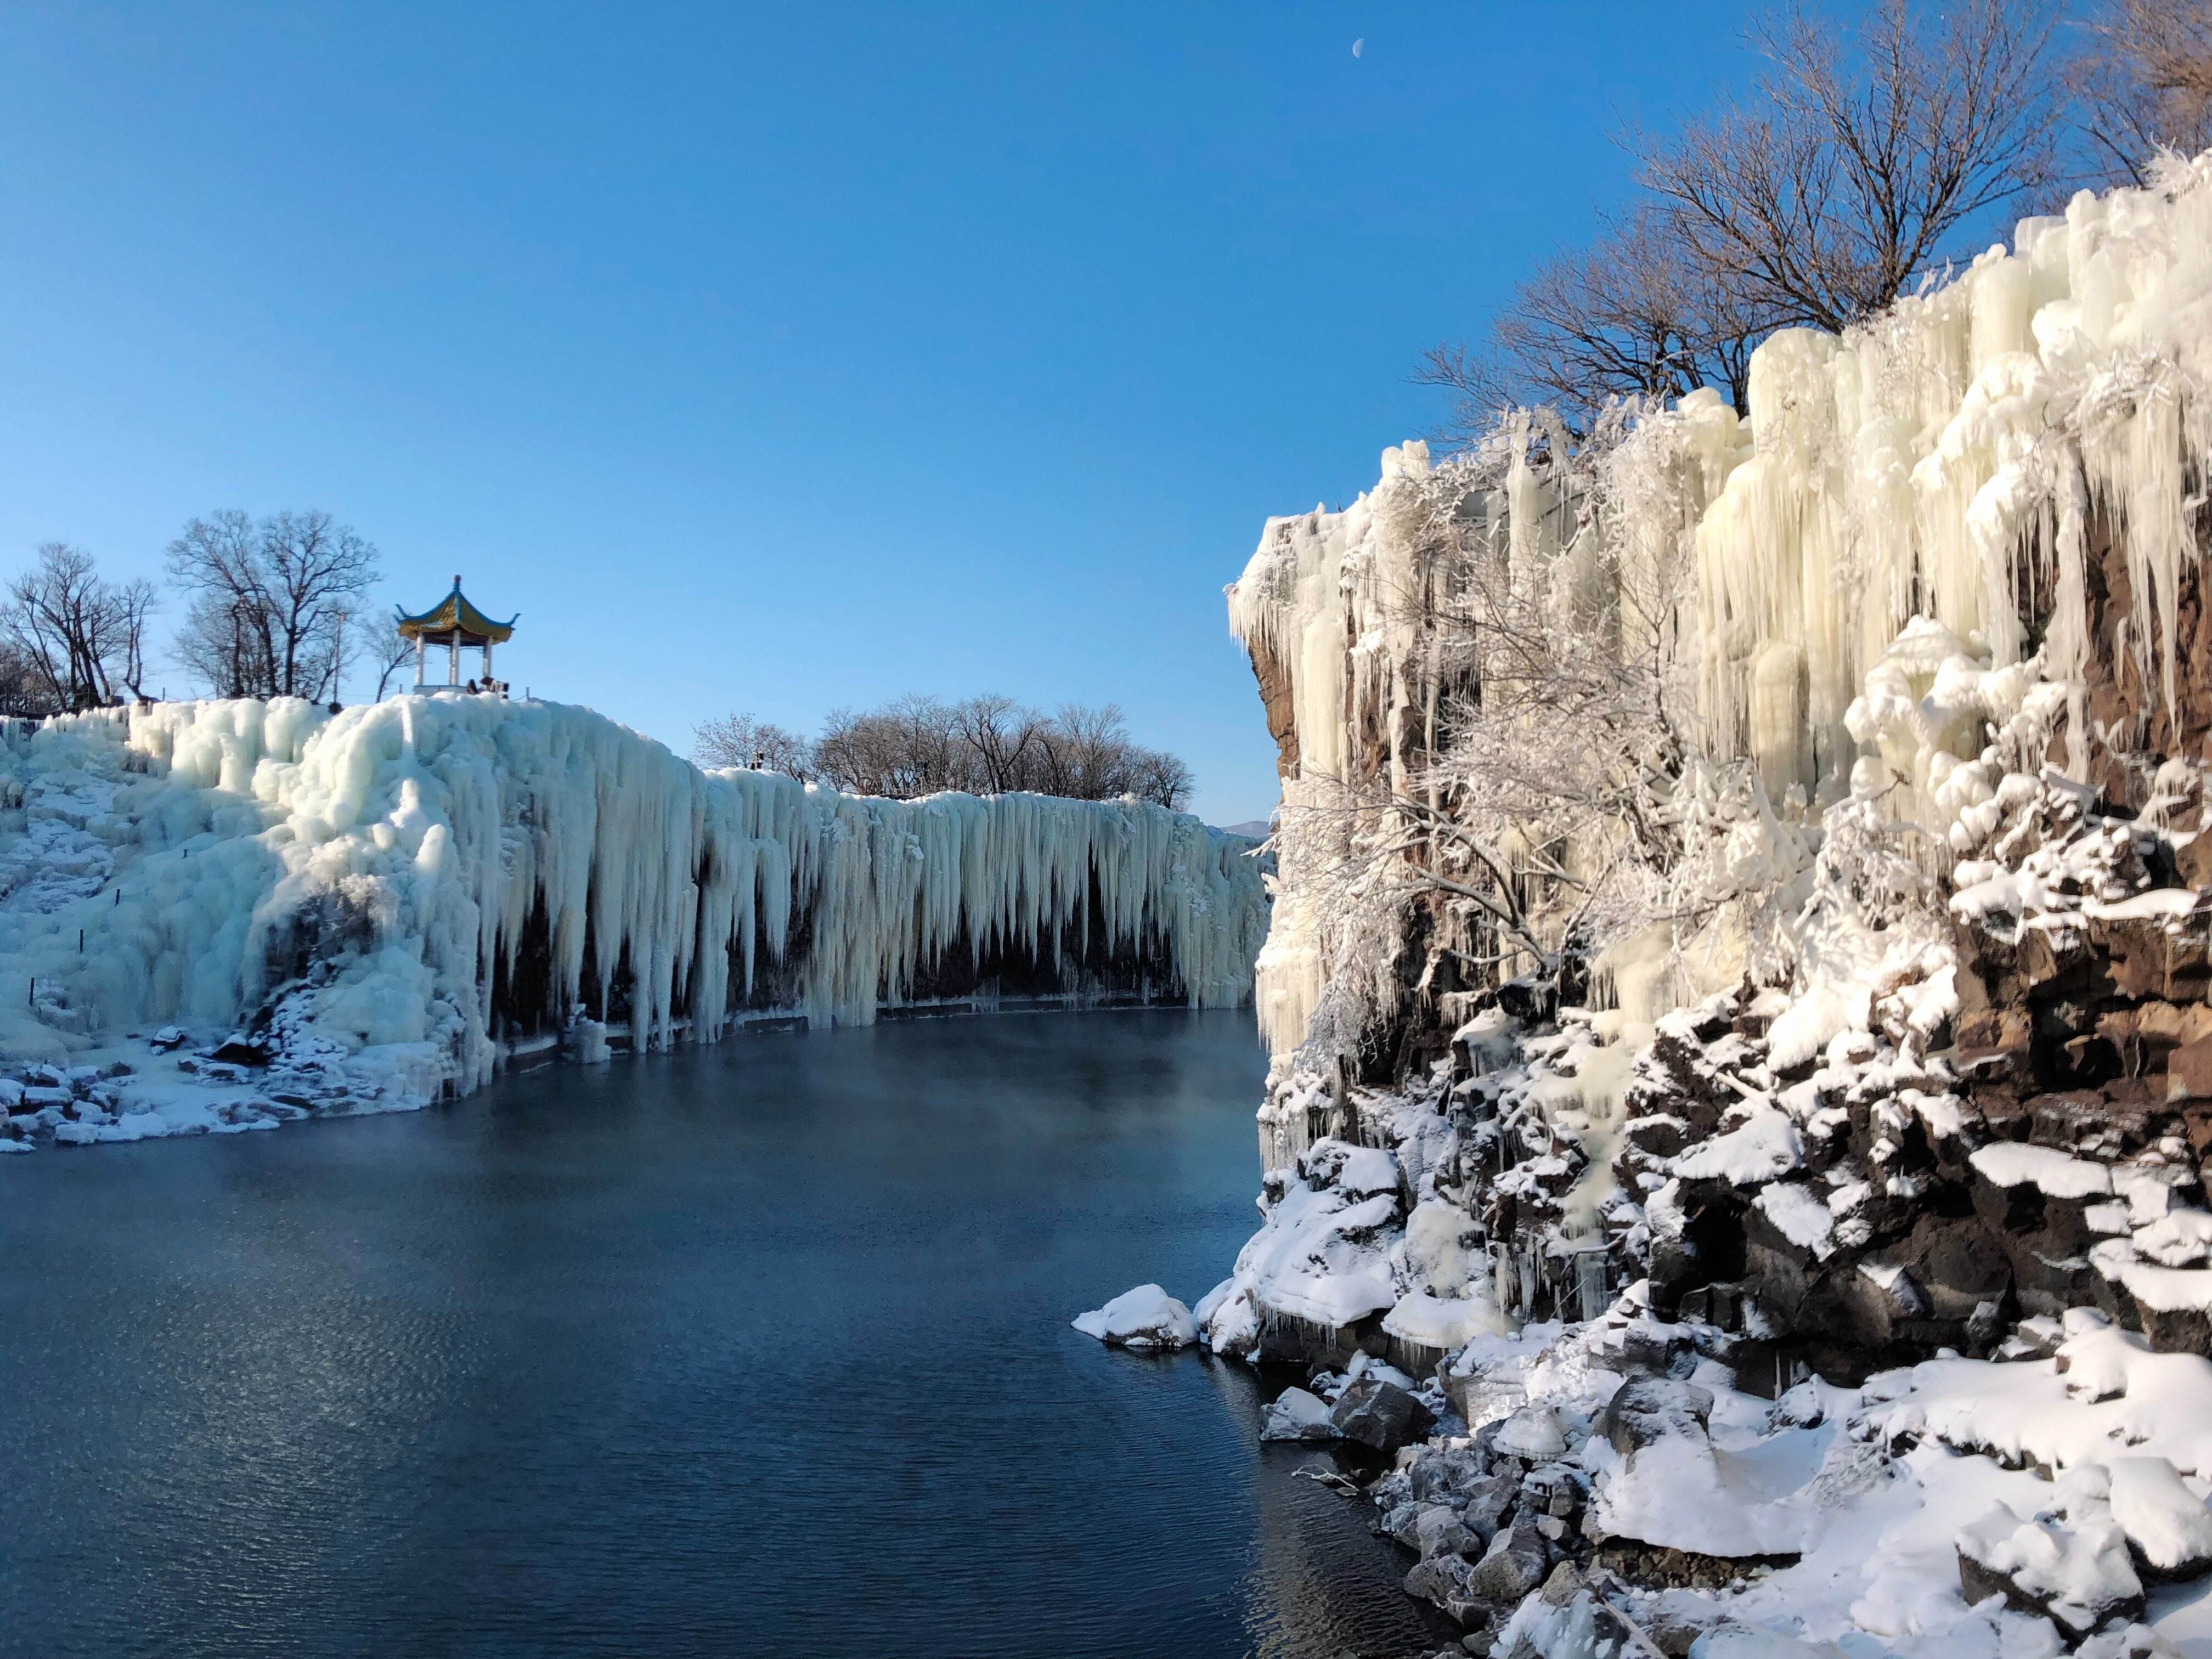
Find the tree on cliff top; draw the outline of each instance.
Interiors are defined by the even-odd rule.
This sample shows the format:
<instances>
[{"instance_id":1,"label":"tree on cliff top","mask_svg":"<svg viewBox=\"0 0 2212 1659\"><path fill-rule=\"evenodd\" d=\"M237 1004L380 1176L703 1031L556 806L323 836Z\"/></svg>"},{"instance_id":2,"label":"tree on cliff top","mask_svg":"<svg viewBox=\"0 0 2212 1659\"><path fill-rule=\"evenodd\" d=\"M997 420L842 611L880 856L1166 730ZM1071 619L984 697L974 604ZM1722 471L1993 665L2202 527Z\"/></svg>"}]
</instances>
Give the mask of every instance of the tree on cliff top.
<instances>
[{"instance_id":1,"label":"tree on cliff top","mask_svg":"<svg viewBox=\"0 0 2212 1659\"><path fill-rule=\"evenodd\" d=\"M1102 799L1129 795L1176 811L1186 805L1194 784L1190 769L1176 757L1131 741L1119 706L1068 703L1049 715L999 694L981 694L957 702L913 694L872 710L835 709L813 741L742 713L697 726L693 756L702 765L763 768L804 779L816 777L845 793L908 799L948 789L982 795L1022 790L1074 799Z\"/></svg>"},{"instance_id":2,"label":"tree on cliff top","mask_svg":"<svg viewBox=\"0 0 2212 1659\"><path fill-rule=\"evenodd\" d=\"M2058 177L2069 104L2055 44L2055 0L1964 0L1939 15L1900 0L1880 0L1854 28L1798 4L1753 27L1752 40L1769 66L1747 98L1729 98L1669 133L1632 128L1620 140L1636 162L1639 200L1588 249L1555 253L1500 308L1484 346L1432 348L1416 378L1458 393L1455 435L1480 437L1500 407L1550 404L1582 432L1611 398L1678 396L1700 384L1714 386L1744 411L1749 350L1774 329L1803 325L1835 331L1881 309L1950 261L1972 253L1974 234L1998 210L2026 201Z\"/></svg>"},{"instance_id":3,"label":"tree on cliff top","mask_svg":"<svg viewBox=\"0 0 2212 1659\"><path fill-rule=\"evenodd\" d=\"M2148 181L2144 164L2161 149L2191 155L2212 144L2212 8L2203 0L2117 0L2091 30L2091 48L2077 70L2076 83L2084 109L2084 131L2111 176L2140 186Z\"/></svg>"},{"instance_id":4,"label":"tree on cliff top","mask_svg":"<svg viewBox=\"0 0 2212 1659\"><path fill-rule=\"evenodd\" d=\"M804 738L771 722L757 720L749 713L739 712L701 723L696 729L693 758L702 768L755 769L782 773L804 781L813 775L812 745Z\"/></svg>"},{"instance_id":5,"label":"tree on cliff top","mask_svg":"<svg viewBox=\"0 0 2212 1659\"><path fill-rule=\"evenodd\" d=\"M40 549L36 563L11 583L0 610L0 695L16 714L41 714L88 708L113 702L125 690L134 698L143 695L145 627L157 599L150 584L142 580L116 585L100 578L90 555L63 542L48 542Z\"/></svg>"},{"instance_id":6,"label":"tree on cliff top","mask_svg":"<svg viewBox=\"0 0 2212 1659\"><path fill-rule=\"evenodd\" d=\"M345 626L380 574L375 546L322 510L278 512L256 523L234 508L191 520L167 549L169 574L193 597L173 649L179 661L220 696L294 696L319 700L335 694L343 664Z\"/></svg>"}]
</instances>

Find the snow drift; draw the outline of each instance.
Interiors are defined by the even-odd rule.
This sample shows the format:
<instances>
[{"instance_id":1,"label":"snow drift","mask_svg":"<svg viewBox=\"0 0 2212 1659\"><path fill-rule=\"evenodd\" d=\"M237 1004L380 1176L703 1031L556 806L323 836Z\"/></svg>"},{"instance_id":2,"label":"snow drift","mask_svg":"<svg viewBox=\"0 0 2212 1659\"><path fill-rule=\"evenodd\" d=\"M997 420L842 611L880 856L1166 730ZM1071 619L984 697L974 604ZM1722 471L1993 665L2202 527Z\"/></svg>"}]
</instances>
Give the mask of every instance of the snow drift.
<instances>
[{"instance_id":1,"label":"snow drift","mask_svg":"<svg viewBox=\"0 0 2212 1659\"><path fill-rule=\"evenodd\" d=\"M773 1008L821 1022L866 1023L884 1006L949 993L988 995L1001 984L1077 997L1110 990L1211 1008L1244 1001L1267 905L1249 843L1148 804L945 794L910 802L848 798L771 773L702 771L648 739L581 708L446 694L404 697L337 714L293 699L159 704L8 725L0 762L0 1054L60 1059L105 1030L171 1021L228 1029L286 994L290 1023L342 1048L434 1044L452 1086L474 1087L492 1074L502 1040L558 1029L582 1013L625 1024L638 1048L717 1036L737 1010Z\"/></svg>"}]
</instances>

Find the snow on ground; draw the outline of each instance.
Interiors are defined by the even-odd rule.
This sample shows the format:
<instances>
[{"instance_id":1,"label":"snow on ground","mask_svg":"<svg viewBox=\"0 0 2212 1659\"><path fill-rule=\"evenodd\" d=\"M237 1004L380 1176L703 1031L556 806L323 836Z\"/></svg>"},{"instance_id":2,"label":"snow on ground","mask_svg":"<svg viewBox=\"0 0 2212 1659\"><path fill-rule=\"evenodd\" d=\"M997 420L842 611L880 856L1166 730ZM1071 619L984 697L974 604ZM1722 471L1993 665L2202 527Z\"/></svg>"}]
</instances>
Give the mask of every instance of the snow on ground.
<instances>
[{"instance_id":1,"label":"snow on ground","mask_svg":"<svg viewBox=\"0 0 2212 1659\"><path fill-rule=\"evenodd\" d=\"M1592 1539L1739 1559L1733 1581L1712 1589L1636 1589L1613 1580L1603 1594L1640 1626L1723 1632L1698 1653L1755 1652L1754 1632L1805 1644L1772 1651L1923 1659L1956 1653L2052 1654L2077 1649L2104 1613L2117 1636L2152 1589L2148 1619L2185 1654L2212 1654L2212 1582L2159 1583L2159 1575L2212 1565L2206 1425L2212 1422L2212 1366L2193 1357L2150 1355L2138 1339L2086 1316L2055 1356L2004 1363L1948 1358L1871 1377L1862 1389L1804 1382L1772 1402L1735 1391L1724 1367L1705 1363L1693 1379L1711 1400L1709 1426L1687 1418L1625 1454L1607 1437L1606 1403L1623 1389L1622 1346L1688 1334L1649 1318L1636 1287L1601 1320L1477 1344L1464 1374L1484 1378L1506 1431L1493 1444L1509 1451L1512 1425L1537 1417L1562 1432L1535 1453L1565 1463L1590 1483L1582 1532ZM1961 1549L2008 1560L2060 1603L2051 1614L2030 1616L1961 1590ZM1595 1638L1532 1594L1508 1623L1549 1659L1596 1659ZM2084 1407L2085 1395L2118 1388L2100 1406ZM1477 1435L1437 1445L1474 1449Z\"/></svg>"},{"instance_id":2,"label":"snow on ground","mask_svg":"<svg viewBox=\"0 0 2212 1659\"><path fill-rule=\"evenodd\" d=\"M429 1043L389 1044L349 1052L331 1046L294 1044L247 1063L213 1059L232 1039L203 1032L197 1041L171 1025L157 1031L109 1033L75 1054L69 1065L35 1062L0 1076L0 1155L27 1152L40 1146L76 1147L210 1133L225 1133L270 1128L309 1115L350 1115L418 1109L440 1097L447 1085L441 1057Z\"/></svg>"}]
</instances>

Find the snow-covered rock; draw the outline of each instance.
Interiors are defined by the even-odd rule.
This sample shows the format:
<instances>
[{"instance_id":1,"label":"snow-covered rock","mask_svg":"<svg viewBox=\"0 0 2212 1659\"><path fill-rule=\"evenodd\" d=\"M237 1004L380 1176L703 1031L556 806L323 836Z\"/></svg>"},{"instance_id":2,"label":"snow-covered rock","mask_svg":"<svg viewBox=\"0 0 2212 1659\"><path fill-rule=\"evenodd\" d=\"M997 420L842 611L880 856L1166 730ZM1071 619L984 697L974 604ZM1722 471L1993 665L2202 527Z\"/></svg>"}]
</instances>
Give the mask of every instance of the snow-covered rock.
<instances>
[{"instance_id":1,"label":"snow-covered rock","mask_svg":"<svg viewBox=\"0 0 2212 1659\"><path fill-rule=\"evenodd\" d=\"M1294 1387L1285 1389L1268 1407L1263 1419L1261 1437L1266 1441L1324 1441L1335 1438L1338 1434L1331 1421L1329 1404L1304 1389Z\"/></svg>"},{"instance_id":2,"label":"snow-covered rock","mask_svg":"<svg viewBox=\"0 0 2212 1659\"><path fill-rule=\"evenodd\" d=\"M2194 1575L2212 1565L2212 1515L2203 1498L2187 1486L2171 1462L2161 1456L2115 1457L2108 1466L2110 1510L2134 1551L2154 1572L2172 1576Z\"/></svg>"},{"instance_id":3,"label":"snow-covered rock","mask_svg":"<svg viewBox=\"0 0 2212 1659\"><path fill-rule=\"evenodd\" d=\"M1558 1407L1548 1402L1536 1402L1522 1407L1507 1417L1498 1433L1495 1443L1498 1451L1534 1462L1563 1456L1568 1449L1565 1428Z\"/></svg>"},{"instance_id":4,"label":"snow-covered rock","mask_svg":"<svg viewBox=\"0 0 2212 1659\"><path fill-rule=\"evenodd\" d=\"M1639 1378L1625 1382L1607 1401L1594 1428L1624 1458L1663 1437L1682 1435L1704 1441L1715 1401L1711 1392L1695 1384L1668 1378Z\"/></svg>"},{"instance_id":5,"label":"snow-covered rock","mask_svg":"<svg viewBox=\"0 0 2212 1659\"><path fill-rule=\"evenodd\" d=\"M1331 1412L1330 1421L1338 1434L1382 1452L1395 1453L1402 1447L1425 1438L1436 1424L1435 1415L1406 1385L1406 1379L1391 1380L1378 1374L1360 1376L1346 1386Z\"/></svg>"},{"instance_id":6,"label":"snow-covered rock","mask_svg":"<svg viewBox=\"0 0 2212 1659\"><path fill-rule=\"evenodd\" d=\"M1383 1318L1382 1329L1389 1334L1423 1347L1446 1350L1457 1348L1478 1334L1499 1330L1503 1327L1493 1302L1487 1293L1448 1297L1419 1291L1403 1296Z\"/></svg>"},{"instance_id":7,"label":"snow-covered rock","mask_svg":"<svg viewBox=\"0 0 2212 1659\"><path fill-rule=\"evenodd\" d=\"M1188 1309L1155 1283L1139 1285L1071 1322L1074 1329L1109 1345L1139 1350L1175 1350L1196 1343L1198 1330Z\"/></svg>"},{"instance_id":8,"label":"snow-covered rock","mask_svg":"<svg viewBox=\"0 0 2212 1659\"><path fill-rule=\"evenodd\" d=\"M2076 1634L2086 1634L2117 1620L2130 1620L2143 1611L2143 1587L2129 1559L2125 1536L2109 1514L2085 1516L2077 1522L2046 1519L2026 1520L2000 1502L1958 1533L1957 1544L1963 1588L1969 1601L1995 1591L2024 1612L2045 1613Z\"/></svg>"},{"instance_id":9,"label":"snow-covered rock","mask_svg":"<svg viewBox=\"0 0 2212 1659\"><path fill-rule=\"evenodd\" d=\"M1318 1141L1301 1158L1294 1178L1285 1179L1281 1197L1267 1206L1267 1223L1241 1252L1230 1280L1202 1304L1208 1340L1218 1352L1250 1353L1265 1315L1285 1316L1319 1327L1340 1330L1401 1303L1391 1255L1401 1235L1398 1164L1389 1153L1334 1139Z\"/></svg>"}]
</instances>

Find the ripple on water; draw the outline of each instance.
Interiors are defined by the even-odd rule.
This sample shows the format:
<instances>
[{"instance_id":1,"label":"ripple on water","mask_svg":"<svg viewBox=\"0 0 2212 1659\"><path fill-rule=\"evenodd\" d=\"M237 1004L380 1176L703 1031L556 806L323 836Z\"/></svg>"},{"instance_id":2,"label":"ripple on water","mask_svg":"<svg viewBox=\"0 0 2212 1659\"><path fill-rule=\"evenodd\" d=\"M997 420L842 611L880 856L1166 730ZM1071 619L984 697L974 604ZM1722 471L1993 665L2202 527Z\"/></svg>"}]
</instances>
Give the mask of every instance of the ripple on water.
<instances>
[{"instance_id":1,"label":"ripple on water","mask_svg":"<svg viewBox=\"0 0 2212 1659\"><path fill-rule=\"evenodd\" d=\"M1066 1328L1067 1317L1146 1279L1193 1298L1223 1272L1252 1226L1252 1112L1265 1067L1241 1016L1149 1013L921 1023L748 1041L608 1067L517 1078L459 1106L403 1117L311 1123L270 1134L121 1147L0 1165L0 1654L763 1654L1389 1656L1434 1650L1437 1629L1395 1587L1404 1566L1358 1509L1291 1474L1313 1451L1256 1443L1260 1381L1210 1357L1114 1354Z\"/></svg>"}]
</instances>

